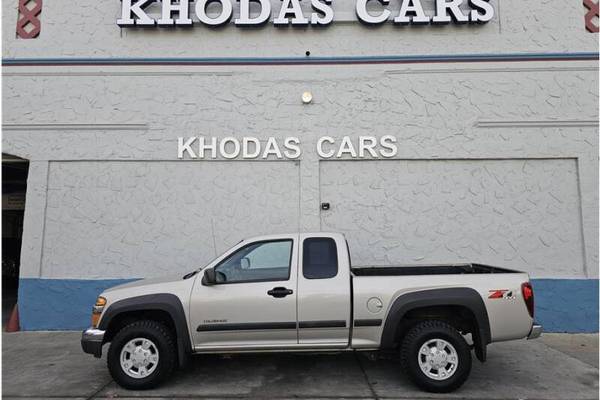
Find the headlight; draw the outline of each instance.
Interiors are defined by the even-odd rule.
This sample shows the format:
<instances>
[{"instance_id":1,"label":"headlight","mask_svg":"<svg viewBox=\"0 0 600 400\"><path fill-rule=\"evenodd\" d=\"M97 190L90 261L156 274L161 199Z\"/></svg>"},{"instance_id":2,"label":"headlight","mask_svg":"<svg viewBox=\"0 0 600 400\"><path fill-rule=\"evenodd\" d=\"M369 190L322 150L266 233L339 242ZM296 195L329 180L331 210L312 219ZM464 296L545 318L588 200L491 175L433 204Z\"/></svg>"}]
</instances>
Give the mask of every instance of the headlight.
<instances>
[{"instance_id":1,"label":"headlight","mask_svg":"<svg viewBox=\"0 0 600 400\"><path fill-rule=\"evenodd\" d=\"M97 299L92 311L92 316L91 320L92 326L93 328L97 328L98 322L99 320L105 305L106 305L107 300L103 297L99 296Z\"/></svg>"}]
</instances>

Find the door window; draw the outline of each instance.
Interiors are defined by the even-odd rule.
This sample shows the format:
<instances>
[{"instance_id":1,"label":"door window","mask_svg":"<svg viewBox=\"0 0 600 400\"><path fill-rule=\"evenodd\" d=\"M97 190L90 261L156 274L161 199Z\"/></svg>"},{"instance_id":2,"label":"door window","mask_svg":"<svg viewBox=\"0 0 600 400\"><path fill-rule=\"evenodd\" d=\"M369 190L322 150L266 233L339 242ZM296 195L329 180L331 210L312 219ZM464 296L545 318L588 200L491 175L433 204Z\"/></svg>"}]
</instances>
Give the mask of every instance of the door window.
<instances>
[{"instance_id":1,"label":"door window","mask_svg":"<svg viewBox=\"0 0 600 400\"><path fill-rule=\"evenodd\" d=\"M332 278L337 275L338 269L337 249L335 241L331 238L310 238L303 241L303 274L306 279L321 279Z\"/></svg>"},{"instance_id":2,"label":"door window","mask_svg":"<svg viewBox=\"0 0 600 400\"><path fill-rule=\"evenodd\" d=\"M216 277L217 283L232 283L266 281L283 281L289 279L293 240L278 240L276 241L265 241L252 243L243 247L228 257L215 267Z\"/></svg>"}]
</instances>

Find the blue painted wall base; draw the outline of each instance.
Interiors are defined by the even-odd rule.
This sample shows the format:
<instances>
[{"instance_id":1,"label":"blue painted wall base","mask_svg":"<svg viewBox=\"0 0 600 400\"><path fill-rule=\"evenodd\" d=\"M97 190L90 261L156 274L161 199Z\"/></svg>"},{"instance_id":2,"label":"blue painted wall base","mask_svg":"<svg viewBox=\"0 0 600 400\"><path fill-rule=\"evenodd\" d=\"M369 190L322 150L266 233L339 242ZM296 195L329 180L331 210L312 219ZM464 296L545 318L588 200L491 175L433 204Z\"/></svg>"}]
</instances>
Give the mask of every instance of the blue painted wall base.
<instances>
[{"instance_id":1,"label":"blue painted wall base","mask_svg":"<svg viewBox=\"0 0 600 400\"><path fill-rule=\"evenodd\" d=\"M21 330L79 330L87 328L90 324L91 310L97 296L107 288L133 280L131 279L89 280L61 279L43 279L28 278L20 280L18 301ZM567 332L571 333L598 332L598 301L599 289L598 280L592 279L533 279L532 283L534 287L536 320L542 324L545 332Z\"/></svg>"},{"instance_id":2,"label":"blue painted wall base","mask_svg":"<svg viewBox=\"0 0 600 400\"><path fill-rule=\"evenodd\" d=\"M26 278L20 279L18 295L19 322L22 330L83 330L91 325L91 310L99 294L107 288L128 282L134 279L85 280L71 279L47 279Z\"/></svg>"},{"instance_id":3,"label":"blue painted wall base","mask_svg":"<svg viewBox=\"0 0 600 400\"><path fill-rule=\"evenodd\" d=\"M599 295L599 281L595 279L532 279L532 284L534 289L535 319L542 324L545 332L589 333L598 332L599 322L599 311L598 307Z\"/></svg>"}]
</instances>

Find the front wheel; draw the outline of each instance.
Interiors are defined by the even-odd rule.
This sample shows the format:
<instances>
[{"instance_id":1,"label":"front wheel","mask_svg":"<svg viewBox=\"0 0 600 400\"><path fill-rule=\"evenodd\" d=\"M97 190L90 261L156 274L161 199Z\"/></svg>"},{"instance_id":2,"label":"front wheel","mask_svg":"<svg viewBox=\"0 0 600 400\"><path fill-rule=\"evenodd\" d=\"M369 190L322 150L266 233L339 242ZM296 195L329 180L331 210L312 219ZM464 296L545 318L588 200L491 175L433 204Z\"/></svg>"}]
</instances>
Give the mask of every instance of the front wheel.
<instances>
[{"instance_id":1,"label":"front wheel","mask_svg":"<svg viewBox=\"0 0 600 400\"><path fill-rule=\"evenodd\" d=\"M445 393L453 391L462 385L468 377L471 369L471 354L469 346L460 333L452 326L442 321L432 320L419 323L411 329L405 336L401 346L401 362L406 373L415 384L426 391L438 393Z\"/></svg>"},{"instance_id":2,"label":"front wheel","mask_svg":"<svg viewBox=\"0 0 600 400\"><path fill-rule=\"evenodd\" d=\"M156 386L170 375L174 368L176 359L176 349L172 334L166 326L158 322L149 320L145 320L132 323L124 327L115 335L110 346L107 359L108 367L112 377L119 385L127 389L139 390L148 389Z\"/></svg>"}]
</instances>

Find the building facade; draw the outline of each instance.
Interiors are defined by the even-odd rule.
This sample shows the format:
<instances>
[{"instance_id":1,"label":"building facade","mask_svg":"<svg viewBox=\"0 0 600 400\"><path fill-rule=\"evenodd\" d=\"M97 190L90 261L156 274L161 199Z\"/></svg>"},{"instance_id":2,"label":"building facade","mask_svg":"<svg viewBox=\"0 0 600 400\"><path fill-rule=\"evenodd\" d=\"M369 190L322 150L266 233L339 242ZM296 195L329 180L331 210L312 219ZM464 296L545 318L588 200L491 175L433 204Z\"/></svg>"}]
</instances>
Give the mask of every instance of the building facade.
<instances>
[{"instance_id":1,"label":"building facade","mask_svg":"<svg viewBox=\"0 0 600 400\"><path fill-rule=\"evenodd\" d=\"M20 261L18 307L22 329L81 329L88 324L91 304L103 288L131 279L186 273L204 264L246 236L293 231L340 231L347 236L354 265L379 265L477 262L528 271L535 287L537 319L550 331L587 332L598 330L598 37L586 23L593 7L576 2L468 1L316 1L228 2L182 1L175 4L129 0L59 2L3 1L3 154L29 161Z\"/></svg>"}]
</instances>

